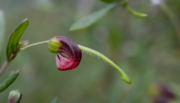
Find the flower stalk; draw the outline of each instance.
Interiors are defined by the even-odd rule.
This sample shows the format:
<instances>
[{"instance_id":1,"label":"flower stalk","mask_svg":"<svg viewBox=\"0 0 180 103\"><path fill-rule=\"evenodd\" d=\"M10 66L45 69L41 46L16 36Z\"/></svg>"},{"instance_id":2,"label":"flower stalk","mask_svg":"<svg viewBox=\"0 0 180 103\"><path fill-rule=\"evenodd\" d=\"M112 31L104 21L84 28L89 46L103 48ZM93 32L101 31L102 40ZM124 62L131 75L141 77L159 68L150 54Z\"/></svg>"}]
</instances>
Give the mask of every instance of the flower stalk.
<instances>
[{"instance_id":1,"label":"flower stalk","mask_svg":"<svg viewBox=\"0 0 180 103\"><path fill-rule=\"evenodd\" d=\"M31 44L30 44L22 48L20 48L20 50L24 50L30 47L37 46L38 45L45 44L49 43L49 40L44 41L39 42Z\"/></svg>"},{"instance_id":2,"label":"flower stalk","mask_svg":"<svg viewBox=\"0 0 180 103\"><path fill-rule=\"evenodd\" d=\"M9 61L5 61L3 65L0 70L0 75L4 72L7 67L9 63Z\"/></svg>"},{"instance_id":3,"label":"flower stalk","mask_svg":"<svg viewBox=\"0 0 180 103\"><path fill-rule=\"evenodd\" d=\"M131 81L125 72L112 61L107 57L99 52L84 46L80 45L78 45L79 49L81 50L89 53L95 55L103 60L109 64L117 70L121 75L121 80L125 81L126 83L131 84ZM20 48L20 50L24 50L30 47L37 46L38 45L45 44L49 43L49 40L45 40L47 41L44 41L32 44L26 46L22 48Z\"/></svg>"},{"instance_id":4,"label":"flower stalk","mask_svg":"<svg viewBox=\"0 0 180 103\"><path fill-rule=\"evenodd\" d=\"M84 46L80 45L78 45L81 50L89 53L95 55L103 60L115 68L121 75L121 80L125 81L126 83L131 84L131 81L125 72L112 61L104 55L99 52Z\"/></svg>"}]
</instances>

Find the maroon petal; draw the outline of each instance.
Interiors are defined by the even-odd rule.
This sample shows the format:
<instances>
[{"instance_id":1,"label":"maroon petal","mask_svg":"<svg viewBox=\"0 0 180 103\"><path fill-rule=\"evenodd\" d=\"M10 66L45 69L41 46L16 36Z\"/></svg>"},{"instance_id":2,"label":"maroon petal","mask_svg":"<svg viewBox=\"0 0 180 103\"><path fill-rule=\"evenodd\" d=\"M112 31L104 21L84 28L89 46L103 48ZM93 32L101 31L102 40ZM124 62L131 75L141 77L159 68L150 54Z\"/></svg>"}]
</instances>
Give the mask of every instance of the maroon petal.
<instances>
[{"instance_id":1,"label":"maroon petal","mask_svg":"<svg viewBox=\"0 0 180 103\"><path fill-rule=\"evenodd\" d=\"M57 50L61 53L58 53L56 56L56 63L58 70L64 71L66 70L70 70L76 68L79 64L81 60L82 54L82 53L77 44L71 40L65 37L61 36L57 36L55 37L61 44L61 45L59 49ZM69 57L67 57L61 54L64 53Z\"/></svg>"},{"instance_id":2,"label":"maroon petal","mask_svg":"<svg viewBox=\"0 0 180 103\"><path fill-rule=\"evenodd\" d=\"M160 84L159 85L159 90L162 96L167 99L175 99L175 95L171 89L171 88L166 85Z\"/></svg>"}]
</instances>

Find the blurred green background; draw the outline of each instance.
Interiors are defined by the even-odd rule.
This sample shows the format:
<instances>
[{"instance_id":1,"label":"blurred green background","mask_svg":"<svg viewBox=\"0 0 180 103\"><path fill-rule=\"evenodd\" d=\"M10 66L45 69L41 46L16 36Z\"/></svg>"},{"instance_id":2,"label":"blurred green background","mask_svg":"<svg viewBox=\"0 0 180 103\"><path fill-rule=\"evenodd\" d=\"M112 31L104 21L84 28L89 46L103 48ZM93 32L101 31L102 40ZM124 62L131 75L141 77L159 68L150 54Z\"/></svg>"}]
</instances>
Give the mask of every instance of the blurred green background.
<instances>
[{"instance_id":1,"label":"blurred green background","mask_svg":"<svg viewBox=\"0 0 180 103\"><path fill-rule=\"evenodd\" d=\"M120 79L120 74L112 67L98 58L84 53L80 65L75 69L68 71L58 71L56 67L55 54L49 53L47 44L30 48L20 52L16 58L9 66L1 78L2 79L9 73L14 70L21 70L20 74L16 81L6 90L2 93L0 93L0 103L7 103L8 94L11 90L18 89L23 93L22 103L48 103L53 97L58 97L60 103L154 103L153 101L159 92L158 84L169 86L169 90L174 94L176 98L169 101L166 103L180 103L180 78L180 27L179 22L180 18L180 0L129 0L129 5L136 10L148 14L148 17L144 18L138 18L128 13L123 7L119 7L90 27L84 30L73 32L69 32L69 27L76 21L83 16L87 15L106 6L107 4L98 0L0 0L0 9L4 10L6 22L6 35L5 46L6 46L10 35L20 22L26 18L31 22L20 40L27 40L31 43L47 40L55 36L65 36L80 44L96 50L106 55L126 72L132 81L131 85L127 84ZM4 50L4 61L6 60L5 49Z\"/></svg>"}]
</instances>

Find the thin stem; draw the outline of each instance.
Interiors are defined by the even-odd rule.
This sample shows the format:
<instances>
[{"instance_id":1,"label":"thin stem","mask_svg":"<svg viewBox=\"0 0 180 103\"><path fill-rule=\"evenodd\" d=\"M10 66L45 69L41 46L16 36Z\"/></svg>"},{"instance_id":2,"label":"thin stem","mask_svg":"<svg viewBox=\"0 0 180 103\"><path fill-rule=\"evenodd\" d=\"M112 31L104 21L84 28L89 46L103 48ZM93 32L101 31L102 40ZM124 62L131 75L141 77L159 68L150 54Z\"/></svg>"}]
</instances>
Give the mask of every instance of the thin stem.
<instances>
[{"instance_id":1,"label":"thin stem","mask_svg":"<svg viewBox=\"0 0 180 103\"><path fill-rule=\"evenodd\" d=\"M0 76L2 74L7 67L9 63L8 61L5 61L3 65L0 70Z\"/></svg>"},{"instance_id":2,"label":"thin stem","mask_svg":"<svg viewBox=\"0 0 180 103\"><path fill-rule=\"evenodd\" d=\"M22 48L20 48L20 50L24 50L30 47L39 45L44 44L46 44L50 41L48 40L40 42L39 42L28 45Z\"/></svg>"},{"instance_id":3,"label":"thin stem","mask_svg":"<svg viewBox=\"0 0 180 103\"><path fill-rule=\"evenodd\" d=\"M126 8L129 13L137 17L147 17L147 14L141 13L136 11L132 9L127 5Z\"/></svg>"},{"instance_id":4,"label":"thin stem","mask_svg":"<svg viewBox=\"0 0 180 103\"><path fill-rule=\"evenodd\" d=\"M176 14L163 2L160 4L161 9L166 13L172 23L172 24L174 27L176 31L177 36L179 44L180 46L180 33L178 21L178 18Z\"/></svg>"},{"instance_id":5,"label":"thin stem","mask_svg":"<svg viewBox=\"0 0 180 103\"><path fill-rule=\"evenodd\" d=\"M83 45L78 45L81 50L89 53L97 56L112 66L121 74L121 79L126 82L126 83L131 84L131 81L125 72L112 61L104 55L100 53L99 52L94 50L87 47L81 46Z\"/></svg>"}]
</instances>

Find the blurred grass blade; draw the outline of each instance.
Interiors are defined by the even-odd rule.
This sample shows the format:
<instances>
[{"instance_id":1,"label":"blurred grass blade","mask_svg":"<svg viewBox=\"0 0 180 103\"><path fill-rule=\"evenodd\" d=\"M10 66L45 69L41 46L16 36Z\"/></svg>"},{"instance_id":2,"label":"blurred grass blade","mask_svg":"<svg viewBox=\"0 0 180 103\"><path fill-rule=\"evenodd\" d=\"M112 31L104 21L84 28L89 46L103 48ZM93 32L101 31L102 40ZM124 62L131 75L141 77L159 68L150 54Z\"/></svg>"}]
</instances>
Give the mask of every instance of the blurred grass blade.
<instances>
[{"instance_id":1,"label":"blurred grass blade","mask_svg":"<svg viewBox=\"0 0 180 103\"><path fill-rule=\"evenodd\" d=\"M155 71L146 69L144 70L143 71L138 73L137 78L136 76L137 80L136 79L135 84L133 84L131 89L130 92L126 98L125 102L123 103L144 103L146 102L142 102L142 98L140 97L143 97L145 94L147 90L147 89L151 83L153 79L154 75L154 72ZM152 69L151 67L150 69Z\"/></svg>"},{"instance_id":2,"label":"blurred grass blade","mask_svg":"<svg viewBox=\"0 0 180 103\"><path fill-rule=\"evenodd\" d=\"M0 61L2 57L3 47L4 43L4 39L5 35L4 37L5 33L5 22L4 13L1 9L0 12Z\"/></svg>"},{"instance_id":3,"label":"blurred grass blade","mask_svg":"<svg viewBox=\"0 0 180 103\"><path fill-rule=\"evenodd\" d=\"M138 17L147 17L147 14L141 13L136 11L132 9L128 6L126 6L127 11L131 14Z\"/></svg>"},{"instance_id":4,"label":"blurred grass blade","mask_svg":"<svg viewBox=\"0 0 180 103\"><path fill-rule=\"evenodd\" d=\"M108 3L114 2L116 0L100 0L100 1Z\"/></svg>"},{"instance_id":5,"label":"blurred grass blade","mask_svg":"<svg viewBox=\"0 0 180 103\"><path fill-rule=\"evenodd\" d=\"M15 81L18 76L20 71L18 70L15 72L7 79L2 83L0 85L0 92L4 91L6 89Z\"/></svg>"},{"instance_id":6,"label":"blurred grass blade","mask_svg":"<svg viewBox=\"0 0 180 103\"><path fill-rule=\"evenodd\" d=\"M50 103L58 103L58 99L56 97L49 102Z\"/></svg>"},{"instance_id":7,"label":"blurred grass blade","mask_svg":"<svg viewBox=\"0 0 180 103\"><path fill-rule=\"evenodd\" d=\"M89 15L82 18L76 22L71 26L69 30L72 31L80 30L88 27L93 24L104 16L120 4L116 3L113 3L111 4L110 4L106 7Z\"/></svg>"},{"instance_id":8,"label":"blurred grass blade","mask_svg":"<svg viewBox=\"0 0 180 103\"><path fill-rule=\"evenodd\" d=\"M20 24L11 35L9 39L9 40L6 51L8 61L10 61L11 53L12 55L13 51L17 49L17 44L19 41L22 35L27 27L29 23L28 19L24 19L26 20L23 20ZM17 52L16 50L15 52Z\"/></svg>"},{"instance_id":9,"label":"blurred grass blade","mask_svg":"<svg viewBox=\"0 0 180 103\"><path fill-rule=\"evenodd\" d=\"M108 96L109 100L108 98L109 102L107 103L119 103L119 100L123 100L123 95L124 95L123 91L123 87L121 81L119 81L119 76L117 72L114 72L112 80L113 80L110 87L109 88L109 94L108 92L109 98Z\"/></svg>"}]
</instances>

